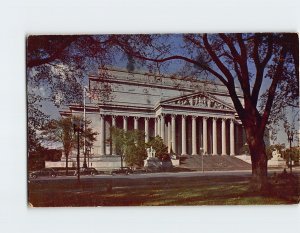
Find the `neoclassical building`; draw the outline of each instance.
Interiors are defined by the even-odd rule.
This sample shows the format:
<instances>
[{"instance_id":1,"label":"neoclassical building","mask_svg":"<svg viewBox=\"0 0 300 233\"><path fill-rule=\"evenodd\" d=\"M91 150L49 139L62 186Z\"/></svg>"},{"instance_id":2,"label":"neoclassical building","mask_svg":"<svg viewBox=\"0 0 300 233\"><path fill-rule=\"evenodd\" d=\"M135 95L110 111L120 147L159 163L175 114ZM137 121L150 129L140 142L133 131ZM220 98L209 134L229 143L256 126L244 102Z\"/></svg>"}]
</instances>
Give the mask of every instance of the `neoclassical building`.
<instances>
[{"instance_id":1,"label":"neoclassical building","mask_svg":"<svg viewBox=\"0 0 300 233\"><path fill-rule=\"evenodd\" d=\"M110 127L117 127L126 130L138 129L145 131L145 141L148 142L150 137L160 136L171 151L179 155L199 155L201 148L204 153L209 155L232 156L237 155L244 143L244 137L243 130L226 87L220 83L214 84L202 81L182 79L178 77L171 77L135 72L130 72L119 69L99 70L98 75L89 75L89 86L90 98L86 105L70 105L68 110L61 111L61 115L83 115L84 110L87 119L91 121L91 127L99 133L91 151L93 158L90 165L98 167L104 166L101 162L105 158L118 157L112 144L110 132ZM96 95L102 95L98 90L105 87L111 90L106 100ZM237 92L242 99L242 93L237 87Z\"/></svg>"}]
</instances>

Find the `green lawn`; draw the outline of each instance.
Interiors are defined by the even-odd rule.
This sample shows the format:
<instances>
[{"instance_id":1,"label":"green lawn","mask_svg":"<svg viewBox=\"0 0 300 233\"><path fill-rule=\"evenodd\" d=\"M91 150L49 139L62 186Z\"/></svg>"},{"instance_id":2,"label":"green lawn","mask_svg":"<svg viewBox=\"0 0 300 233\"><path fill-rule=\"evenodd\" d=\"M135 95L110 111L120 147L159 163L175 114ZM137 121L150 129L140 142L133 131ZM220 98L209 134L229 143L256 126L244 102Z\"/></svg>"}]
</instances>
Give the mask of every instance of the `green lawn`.
<instances>
[{"instance_id":1,"label":"green lawn","mask_svg":"<svg viewBox=\"0 0 300 233\"><path fill-rule=\"evenodd\" d=\"M29 183L28 200L34 207L43 206L148 206L191 205L235 205L268 204L293 204L299 202L299 179L292 183L284 180L272 185L271 189L264 193L256 193L249 191L249 178L245 177L227 176L222 177L209 177L177 178L148 178L135 180L126 178L115 180L108 178L82 180L81 184L77 185L75 180L34 181ZM109 189L110 184L113 187Z\"/></svg>"}]
</instances>

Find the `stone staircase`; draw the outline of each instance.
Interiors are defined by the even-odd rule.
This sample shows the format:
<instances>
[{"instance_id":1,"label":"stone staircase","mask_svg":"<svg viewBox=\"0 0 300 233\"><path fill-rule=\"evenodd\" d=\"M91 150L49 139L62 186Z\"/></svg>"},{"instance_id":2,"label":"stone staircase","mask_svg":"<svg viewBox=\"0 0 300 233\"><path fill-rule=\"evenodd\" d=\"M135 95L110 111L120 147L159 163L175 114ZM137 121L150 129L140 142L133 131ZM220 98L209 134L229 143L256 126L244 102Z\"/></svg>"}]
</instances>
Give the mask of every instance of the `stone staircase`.
<instances>
[{"instance_id":1,"label":"stone staircase","mask_svg":"<svg viewBox=\"0 0 300 233\"><path fill-rule=\"evenodd\" d=\"M239 170L251 170L251 165L233 156L224 156L216 155L218 156L207 155L209 156L204 156L203 159L204 170L209 171L220 171ZM183 168L194 170L201 170L202 168L202 160L201 156L197 155L193 156L192 155L188 155L186 156L182 156L181 158L180 167Z\"/></svg>"}]
</instances>

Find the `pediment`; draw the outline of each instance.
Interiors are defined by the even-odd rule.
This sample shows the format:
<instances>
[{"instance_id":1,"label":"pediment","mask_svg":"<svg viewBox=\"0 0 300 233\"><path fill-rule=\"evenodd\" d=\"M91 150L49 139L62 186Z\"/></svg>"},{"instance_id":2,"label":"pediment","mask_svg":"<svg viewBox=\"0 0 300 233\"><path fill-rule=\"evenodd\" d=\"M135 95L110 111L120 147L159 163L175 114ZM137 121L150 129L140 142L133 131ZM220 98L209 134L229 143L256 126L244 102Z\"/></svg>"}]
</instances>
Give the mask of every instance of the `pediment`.
<instances>
[{"instance_id":1,"label":"pediment","mask_svg":"<svg viewBox=\"0 0 300 233\"><path fill-rule=\"evenodd\" d=\"M160 105L168 105L177 106L188 107L201 108L205 108L223 110L235 111L233 107L226 103L207 93L200 92L178 97L172 98L166 100L160 101Z\"/></svg>"}]
</instances>

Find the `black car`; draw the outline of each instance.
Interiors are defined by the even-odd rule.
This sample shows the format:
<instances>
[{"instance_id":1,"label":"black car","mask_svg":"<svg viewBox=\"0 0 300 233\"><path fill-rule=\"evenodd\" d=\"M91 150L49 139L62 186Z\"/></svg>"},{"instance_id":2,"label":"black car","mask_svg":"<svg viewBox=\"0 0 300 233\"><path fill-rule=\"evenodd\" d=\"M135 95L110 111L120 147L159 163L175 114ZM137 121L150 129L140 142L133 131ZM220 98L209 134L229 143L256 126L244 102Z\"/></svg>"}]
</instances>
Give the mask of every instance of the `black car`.
<instances>
[{"instance_id":1,"label":"black car","mask_svg":"<svg viewBox=\"0 0 300 233\"><path fill-rule=\"evenodd\" d=\"M120 174L127 174L125 175L131 174L133 173L132 169L128 167L120 167L119 169L115 169L111 171L112 176L113 175Z\"/></svg>"},{"instance_id":2,"label":"black car","mask_svg":"<svg viewBox=\"0 0 300 233\"><path fill-rule=\"evenodd\" d=\"M30 173L29 176L29 177L34 179L40 176L46 176L55 177L57 176L57 172L54 169L50 168L46 168L36 171Z\"/></svg>"},{"instance_id":3,"label":"black car","mask_svg":"<svg viewBox=\"0 0 300 233\"><path fill-rule=\"evenodd\" d=\"M98 173L98 171L94 168L80 168L80 175L90 175L94 176L92 175L97 175ZM74 174L76 177L77 173L77 169Z\"/></svg>"}]
</instances>

